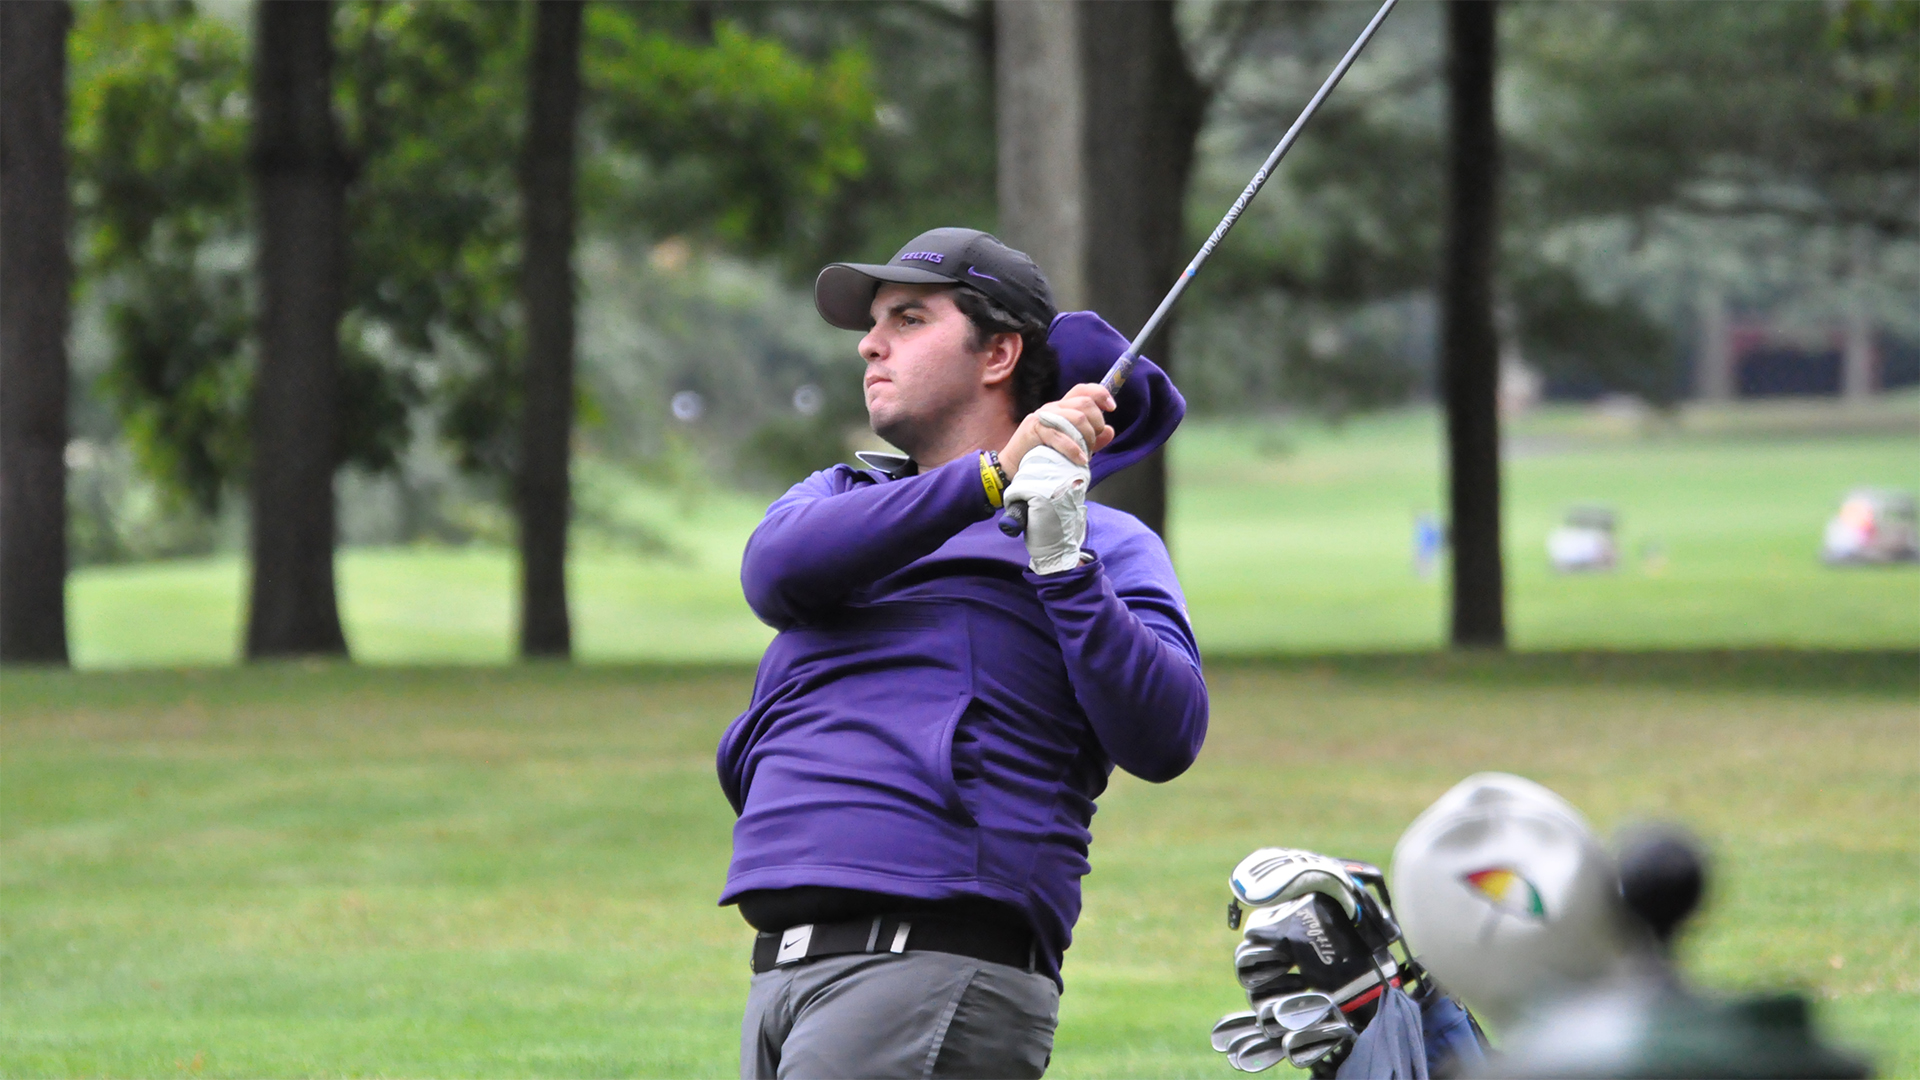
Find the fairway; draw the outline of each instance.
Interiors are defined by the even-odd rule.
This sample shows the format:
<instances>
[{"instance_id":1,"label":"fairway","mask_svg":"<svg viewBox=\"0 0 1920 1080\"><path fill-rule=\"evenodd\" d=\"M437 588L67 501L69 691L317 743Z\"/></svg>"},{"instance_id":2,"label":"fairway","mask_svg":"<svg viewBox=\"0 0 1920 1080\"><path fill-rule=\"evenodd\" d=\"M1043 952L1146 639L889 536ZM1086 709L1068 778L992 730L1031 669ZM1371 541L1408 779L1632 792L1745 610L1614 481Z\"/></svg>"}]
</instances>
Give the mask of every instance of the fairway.
<instances>
[{"instance_id":1,"label":"fairway","mask_svg":"<svg viewBox=\"0 0 1920 1080\"><path fill-rule=\"evenodd\" d=\"M1920 402L1907 394L1855 412L1824 403L1790 402L1690 412L1671 422L1631 423L1578 407L1543 410L1509 426L1506 471L1506 558L1511 638L1518 648L1920 647L1920 567L1833 570L1818 560L1821 529L1855 486L1920 488ZM1329 427L1313 422L1193 420L1171 443L1170 540L1200 642L1207 654L1433 648L1443 641L1445 580L1416 575L1411 554L1415 518L1444 506L1438 415L1413 408ZM676 554L664 558L577 542L570 570L576 653L589 661L756 661L771 633L746 609L738 587L739 555L767 500L718 490L690 508L665 491L635 486L624 494L624 512L661 534ZM355 658L376 663L493 663L511 656L514 562L500 548L348 548L338 558L342 616ZM230 662L238 655L246 570L237 556L84 569L70 581L74 659L84 669ZM1600 502L1618 512L1624 564L1614 573L1566 576L1549 569L1543 542L1571 505Z\"/></svg>"},{"instance_id":2,"label":"fairway","mask_svg":"<svg viewBox=\"0 0 1920 1080\"><path fill-rule=\"evenodd\" d=\"M732 818L712 776L713 745L750 690L746 668L385 668L289 665L204 671L0 676L0 1075L718 1076L733 1072L749 934L736 915L716 907ZM1253 846L1286 843L1382 861L1412 816L1462 775L1489 767L1518 771L1562 791L1606 830L1644 816L1681 819L1706 836L1718 861L1709 915L1684 944L1687 969L1715 988L1794 985L1814 994L1832 1027L1878 1056L1881 1076L1920 1074L1919 985L1920 879L1920 655L1903 653L1337 658L1212 664L1214 724L1205 752L1189 775L1161 787L1119 777L1101 802L1083 918L1072 950L1052 1076L1229 1076L1204 1035L1218 1015L1240 1006L1223 916L1226 871Z\"/></svg>"}]
</instances>

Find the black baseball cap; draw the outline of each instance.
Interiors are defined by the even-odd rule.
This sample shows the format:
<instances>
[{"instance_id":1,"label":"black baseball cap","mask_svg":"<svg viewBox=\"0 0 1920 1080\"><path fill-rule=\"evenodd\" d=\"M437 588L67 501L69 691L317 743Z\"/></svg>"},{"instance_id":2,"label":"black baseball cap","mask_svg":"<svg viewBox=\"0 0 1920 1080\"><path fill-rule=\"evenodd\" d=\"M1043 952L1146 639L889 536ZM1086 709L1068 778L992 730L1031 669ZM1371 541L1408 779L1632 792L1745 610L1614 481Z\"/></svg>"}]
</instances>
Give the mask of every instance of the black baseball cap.
<instances>
[{"instance_id":1,"label":"black baseball cap","mask_svg":"<svg viewBox=\"0 0 1920 1080\"><path fill-rule=\"evenodd\" d=\"M881 283L944 285L963 285L981 292L1010 313L1049 325L1057 313L1047 280L1031 258L981 230L945 226L922 233L899 250L886 264L832 263L822 270L815 283L816 308L828 324L847 330L867 330L874 324L869 309Z\"/></svg>"}]
</instances>

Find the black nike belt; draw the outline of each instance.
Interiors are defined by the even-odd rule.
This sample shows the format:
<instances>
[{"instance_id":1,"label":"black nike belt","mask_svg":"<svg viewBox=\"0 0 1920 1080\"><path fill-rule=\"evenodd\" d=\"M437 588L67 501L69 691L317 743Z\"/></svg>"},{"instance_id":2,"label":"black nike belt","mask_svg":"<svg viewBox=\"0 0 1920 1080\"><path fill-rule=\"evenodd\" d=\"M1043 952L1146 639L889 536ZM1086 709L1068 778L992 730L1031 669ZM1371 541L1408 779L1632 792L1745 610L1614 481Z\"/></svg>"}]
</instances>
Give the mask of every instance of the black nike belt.
<instances>
[{"instance_id":1,"label":"black nike belt","mask_svg":"<svg viewBox=\"0 0 1920 1080\"><path fill-rule=\"evenodd\" d=\"M921 913L876 916L830 922L799 924L777 933L761 932L756 935L750 964L755 975L819 957L856 953L903 953L909 951L938 951L1033 971L1036 958L1035 936L1023 929L961 921Z\"/></svg>"}]
</instances>

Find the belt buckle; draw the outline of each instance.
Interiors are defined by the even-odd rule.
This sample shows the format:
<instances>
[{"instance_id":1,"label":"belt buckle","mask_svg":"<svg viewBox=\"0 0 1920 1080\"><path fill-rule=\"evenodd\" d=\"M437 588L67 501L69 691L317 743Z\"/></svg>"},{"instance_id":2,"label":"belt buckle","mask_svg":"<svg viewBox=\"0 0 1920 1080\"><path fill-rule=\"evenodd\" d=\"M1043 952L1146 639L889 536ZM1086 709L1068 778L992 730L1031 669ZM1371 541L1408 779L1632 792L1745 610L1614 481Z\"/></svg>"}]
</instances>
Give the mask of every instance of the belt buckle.
<instances>
[{"instance_id":1,"label":"belt buckle","mask_svg":"<svg viewBox=\"0 0 1920 1080\"><path fill-rule=\"evenodd\" d=\"M775 958L775 966L782 966L805 959L810 945L813 931L813 924L800 924L788 928L783 932Z\"/></svg>"}]
</instances>

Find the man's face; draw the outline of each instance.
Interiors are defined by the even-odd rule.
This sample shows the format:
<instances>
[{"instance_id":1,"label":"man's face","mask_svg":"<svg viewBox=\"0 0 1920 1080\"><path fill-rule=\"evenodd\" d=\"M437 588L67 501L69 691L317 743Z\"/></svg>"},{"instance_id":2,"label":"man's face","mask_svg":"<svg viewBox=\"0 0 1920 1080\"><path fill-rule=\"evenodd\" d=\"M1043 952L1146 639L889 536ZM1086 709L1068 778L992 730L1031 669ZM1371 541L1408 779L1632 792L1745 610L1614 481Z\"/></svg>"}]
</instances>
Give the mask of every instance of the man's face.
<instances>
[{"instance_id":1,"label":"man's face","mask_svg":"<svg viewBox=\"0 0 1920 1080\"><path fill-rule=\"evenodd\" d=\"M950 287L882 284L870 308L875 325L859 343L859 353L866 362L864 389L872 430L893 445L912 455L956 417L967 412L988 392L982 376L990 352L972 350L973 327L953 301Z\"/></svg>"}]
</instances>

